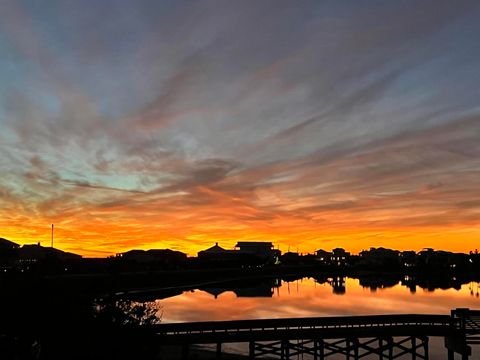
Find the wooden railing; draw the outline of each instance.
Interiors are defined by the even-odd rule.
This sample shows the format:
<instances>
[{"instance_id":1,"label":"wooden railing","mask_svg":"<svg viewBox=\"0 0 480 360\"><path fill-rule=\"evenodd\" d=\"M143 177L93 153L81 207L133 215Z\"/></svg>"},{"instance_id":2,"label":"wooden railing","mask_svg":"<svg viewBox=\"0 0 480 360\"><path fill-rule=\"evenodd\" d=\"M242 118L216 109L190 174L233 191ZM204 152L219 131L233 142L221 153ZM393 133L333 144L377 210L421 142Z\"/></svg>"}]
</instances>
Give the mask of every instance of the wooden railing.
<instances>
[{"instance_id":1,"label":"wooden railing","mask_svg":"<svg viewBox=\"0 0 480 360\"><path fill-rule=\"evenodd\" d=\"M324 338L330 338L352 336L358 337L367 336L381 336L382 334L390 336L401 335L410 335L414 334L428 336L444 336L451 330L451 317L447 315L402 314L398 315L351 316L331 317L303 318L269 319L202 322L167 324L156 325L153 329L159 336L178 342L193 340L197 343L220 341L241 342L250 339L273 339L286 338L290 339L303 338L314 335Z\"/></svg>"},{"instance_id":2,"label":"wooden railing","mask_svg":"<svg viewBox=\"0 0 480 360\"><path fill-rule=\"evenodd\" d=\"M296 318L247 320L176 323L154 325L151 329L157 336L158 341L163 344L182 345L184 359L188 359L188 348L190 344L217 344L217 358L221 356L221 347L223 343L245 342L249 344L249 359L255 359L263 354L278 356L282 359L289 359L290 354L311 354L316 359L323 359L327 353L345 355L347 359L359 359L370 354L393 359L395 351L405 354L412 354L414 358L428 359L428 340L430 336L444 336L449 360L454 359L454 353L462 354L462 359L467 359L471 354L471 344L480 344L480 311L465 309L452 310L451 315L434 315L414 314Z\"/></svg>"},{"instance_id":3,"label":"wooden railing","mask_svg":"<svg viewBox=\"0 0 480 360\"><path fill-rule=\"evenodd\" d=\"M480 344L480 311L461 308L452 310L451 314L453 326L457 333L463 337L464 337L467 344Z\"/></svg>"}]
</instances>

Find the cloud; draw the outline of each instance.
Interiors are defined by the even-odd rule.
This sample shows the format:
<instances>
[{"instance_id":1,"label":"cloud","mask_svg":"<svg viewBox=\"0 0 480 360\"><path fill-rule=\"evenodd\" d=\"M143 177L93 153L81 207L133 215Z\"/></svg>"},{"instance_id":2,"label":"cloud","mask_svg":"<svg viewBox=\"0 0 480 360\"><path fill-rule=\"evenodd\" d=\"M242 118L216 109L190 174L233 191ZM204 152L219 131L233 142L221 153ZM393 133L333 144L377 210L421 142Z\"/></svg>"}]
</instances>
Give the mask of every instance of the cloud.
<instances>
[{"instance_id":1,"label":"cloud","mask_svg":"<svg viewBox=\"0 0 480 360\"><path fill-rule=\"evenodd\" d=\"M312 250L320 239L335 239L352 247L372 241L371 233L383 235L387 242L406 237L409 246L417 242L414 230L441 234L446 228L467 229L469 245L475 237L478 215L475 207L480 149L478 145L478 48L470 35L478 30L478 5L468 2L408 1L392 4L373 1L366 6L348 2L263 2L220 4L208 1L170 4L139 1L132 5L105 3L89 6L56 2L40 7L34 4L1 3L0 21L4 36L0 40L1 60L0 163L7 176L0 177L1 218L10 235L22 231L22 238L42 236L42 224L54 221L64 225L65 246L77 249L80 240L88 251L112 251L137 246L170 246L193 252L217 239L231 244L238 239L265 239L287 244L304 244Z\"/></svg>"}]
</instances>

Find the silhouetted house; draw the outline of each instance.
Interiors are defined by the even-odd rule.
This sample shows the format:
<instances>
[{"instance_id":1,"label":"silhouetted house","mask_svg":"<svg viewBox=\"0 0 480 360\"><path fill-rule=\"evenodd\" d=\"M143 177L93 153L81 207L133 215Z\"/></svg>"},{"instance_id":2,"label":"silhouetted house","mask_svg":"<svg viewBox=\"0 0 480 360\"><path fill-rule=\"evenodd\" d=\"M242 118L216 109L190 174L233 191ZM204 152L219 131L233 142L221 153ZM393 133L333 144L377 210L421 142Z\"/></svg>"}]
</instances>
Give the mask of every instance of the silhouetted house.
<instances>
[{"instance_id":1,"label":"silhouetted house","mask_svg":"<svg viewBox=\"0 0 480 360\"><path fill-rule=\"evenodd\" d=\"M118 254L117 257L119 257L123 260L127 261L131 261L137 263L149 263L153 261L151 254L148 254L146 251L142 250L131 250L126 252Z\"/></svg>"},{"instance_id":2,"label":"silhouetted house","mask_svg":"<svg viewBox=\"0 0 480 360\"><path fill-rule=\"evenodd\" d=\"M449 266L447 260L447 253L439 251L435 251L434 249L430 248L425 248L419 252L418 257L418 266L422 268L434 268L437 270L448 270Z\"/></svg>"},{"instance_id":3,"label":"silhouetted house","mask_svg":"<svg viewBox=\"0 0 480 360\"><path fill-rule=\"evenodd\" d=\"M151 249L146 252L151 255L155 262L159 262L167 266L171 265L174 266L181 265L185 263L187 259L187 255L185 253L178 251L167 249Z\"/></svg>"},{"instance_id":4,"label":"silhouetted house","mask_svg":"<svg viewBox=\"0 0 480 360\"><path fill-rule=\"evenodd\" d=\"M469 255L460 253L455 253L444 251L436 251L430 248L424 248L418 255L417 259L417 263L418 267L423 268L430 271L467 271L471 264Z\"/></svg>"},{"instance_id":5,"label":"silhouetted house","mask_svg":"<svg viewBox=\"0 0 480 360\"><path fill-rule=\"evenodd\" d=\"M216 242L215 245L205 250L198 252L198 261L204 265L202 266L227 267L233 267L240 266L244 263L248 263L248 261L245 261L244 257L239 255L238 251L232 250L227 250L218 245Z\"/></svg>"},{"instance_id":6,"label":"silhouetted house","mask_svg":"<svg viewBox=\"0 0 480 360\"><path fill-rule=\"evenodd\" d=\"M18 255L18 249L21 246L9 240L2 238L0 238L0 267L8 268L9 267L13 264L16 259Z\"/></svg>"},{"instance_id":7,"label":"silhouetted house","mask_svg":"<svg viewBox=\"0 0 480 360\"><path fill-rule=\"evenodd\" d=\"M315 252L316 260L318 262L323 265L330 265L331 263L332 253L325 250L320 249Z\"/></svg>"},{"instance_id":8,"label":"silhouetted house","mask_svg":"<svg viewBox=\"0 0 480 360\"><path fill-rule=\"evenodd\" d=\"M271 261L275 260L275 257L279 255L279 251L274 249L272 242L255 242L238 242L235 247L240 254L252 255L259 258L263 260Z\"/></svg>"},{"instance_id":9,"label":"silhouetted house","mask_svg":"<svg viewBox=\"0 0 480 360\"><path fill-rule=\"evenodd\" d=\"M316 255L312 254L303 254L305 255L301 255L301 262L303 265L312 266L317 265L317 260Z\"/></svg>"},{"instance_id":10,"label":"silhouetted house","mask_svg":"<svg viewBox=\"0 0 480 360\"><path fill-rule=\"evenodd\" d=\"M0 238L0 252L17 249L21 246L20 245L4 238Z\"/></svg>"},{"instance_id":11,"label":"silhouetted house","mask_svg":"<svg viewBox=\"0 0 480 360\"><path fill-rule=\"evenodd\" d=\"M284 265L299 265L301 262L301 257L298 253L294 252L287 252L281 255L281 263Z\"/></svg>"},{"instance_id":12,"label":"silhouetted house","mask_svg":"<svg viewBox=\"0 0 480 360\"><path fill-rule=\"evenodd\" d=\"M351 256L349 252L347 252L342 248L336 248L332 250L331 261L333 265L341 267L349 265L350 260Z\"/></svg>"},{"instance_id":13,"label":"silhouetted house","mask_svg":"<svg viewBox=\"0 0 480 360\"><path fill-rule=\"evenodd\" d=\"M395 268L400 266L401 257L400 256L400 252L396 250L387 249L382 247L378 248L373 248L373 247L369 250L365 250L360 253L359 260L358 264L364 266L372 268L378 268L383 270Z\"/></svg>"},{"instance_id":14,"label":"silhouetted house","mask_svg":"<svg viewBox=\"0 0 480 360\"><path fill-rule=\"evenodd\" d=\"M470 250L468 262L469 260L469 266L476 271L479 271L480 269L480 255L477 249L475 251L471 251Z\"/></svg>"},{"instance_id":15,"label":"silhouetted house","mask_svg":"<svg viewBox=\"0 0 480 360\"><path fill-rule=\"evenodd\" d=\"M39 244L34 245L23 245L19 250L19 258L18 260L20 264L36 263L36 262L52 260L67 261L77 260L82 258L82 256L77 254L72 253L63 251L55 248L47 247L43 247Z\"/></svg>"},{"instance_id":16,"label":"silhouetted house","mask_svg":"<svg viewBox=\"0 0 480 360\"><path fill-rule=\"evenodd\" d=\"M234 250L227 250L221 247L217 243L213 246L205 250L198 252L198 260L205 263L206 262L223 266L259 266L265 264L266 262L275 263L280 254L281 251L273 249L272 243L258 242L238 242Z\"/></svg>"},{"instance_id":17,"label":"silhouetted house","mask_svg":"<svg viewBox=\"0 0 480 360\"><path fill-rule=\"evenodd\" d=\"M451 271L459 272L463 272L467 271L470 266L469 259L470 259L469 255L462 253L458 253L444 252L447 260L446 260Z\"/></svg>"},{"instance_id":18,"label":"silhouetted house","mask_svg":"<svg viewBox=\"0 0 480 360\"><path fill-rule=\"evenodd\" d=\"M416 266L416 259L417 255L415 251L404 251L400 253L401 260L401 264L406 268L412 268Z\"/></svg>"},{"instance_id":19,"label":"silhouetted house","mask_svg":"<svg viewBox=\"0 0 480 360\"><path fill-rule=\"evenodd\" d=\"M219 246L217 241L215 245L205 250L198 252L198 258L200 259L209 260L213 260L222 258L222 256L226 255L231 252L231 250L227 250Z\"/></svg>"},{"instance_id":20,"label":"silhouetted house","mask_svg":"<svg viewBox=\"0 0 480 360\"><path fill-rule=\"evenodd\" d=\"M186 264L187 256L185 253L168 249L151 249L149 250L131 250L117 255L117 258L121 259L126 267L132 266L138 270L147 268L150 269L167 269L178 268Z\"/></svg>"}]
</instances>

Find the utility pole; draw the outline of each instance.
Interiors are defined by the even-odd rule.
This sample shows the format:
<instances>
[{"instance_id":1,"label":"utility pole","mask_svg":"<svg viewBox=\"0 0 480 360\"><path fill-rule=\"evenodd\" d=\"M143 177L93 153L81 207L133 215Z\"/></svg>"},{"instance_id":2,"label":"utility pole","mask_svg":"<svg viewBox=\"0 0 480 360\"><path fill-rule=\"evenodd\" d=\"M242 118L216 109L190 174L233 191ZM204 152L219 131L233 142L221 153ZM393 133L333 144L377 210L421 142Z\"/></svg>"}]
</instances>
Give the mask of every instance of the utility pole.
<instances>
[{"instance_id":1,"label":"utility pole","mask_svg":"<svg viewBox=\"0 0 480 360\"><path fill-rule=\"evenodd\" d=\"M54 224L52 224L51 227L51 248L55 247L54 246Z\"/></svg>"}]
</instances>

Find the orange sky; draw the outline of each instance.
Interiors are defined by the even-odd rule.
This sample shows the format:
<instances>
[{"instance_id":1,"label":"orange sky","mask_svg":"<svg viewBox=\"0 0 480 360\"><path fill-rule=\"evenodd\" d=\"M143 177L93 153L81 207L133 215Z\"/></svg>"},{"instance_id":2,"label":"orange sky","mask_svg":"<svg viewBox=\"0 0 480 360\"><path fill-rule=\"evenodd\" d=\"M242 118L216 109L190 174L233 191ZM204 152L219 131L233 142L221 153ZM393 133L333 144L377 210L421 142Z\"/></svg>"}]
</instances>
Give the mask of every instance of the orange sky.
<instances>
[{"instance_id":1,"label":"orange sky","mask_svg":"<svg viewBox=\"0 0 480 360\"><path fill-rule=\"evenodd\" d=\"M192 217L184 214L177 217L173 215L162 220L163 216L159 216L156 224L152 219L133 218L126 209L125 214L121 214L121 220L108 220L96 218L90 214L86 216L79 215L72 219L56 218L55 239L55 246L61 249L78 253L88 257L97 256L106 256L132 249L169 248L185 252L192 256L217 242L224 248L233 248L238 240L252 240L271 241L284 252L289 250L308 254L320 248L328 250L338 247L343 247L350 251L357 253L363 249L382 246L400 250L421 250L424 246L458 252L466 252L478 248L479 228L472 226L431 227L391 229L379 227L369 228L360 223L355 223L358 227L333 228L323 223L324 227L310 220L284 216L280 218L259 223L216 221L212 224L193 222ZM43 246L50 246L50 226L30 220L22 219L24 225L18 227L1 224L2 236L22 244L41 242ZM110 212L111 217L118 217Z\"/></svg>"}]
</instances>

